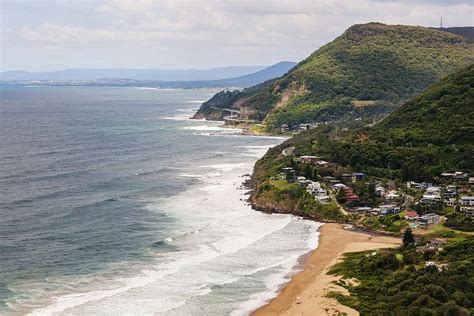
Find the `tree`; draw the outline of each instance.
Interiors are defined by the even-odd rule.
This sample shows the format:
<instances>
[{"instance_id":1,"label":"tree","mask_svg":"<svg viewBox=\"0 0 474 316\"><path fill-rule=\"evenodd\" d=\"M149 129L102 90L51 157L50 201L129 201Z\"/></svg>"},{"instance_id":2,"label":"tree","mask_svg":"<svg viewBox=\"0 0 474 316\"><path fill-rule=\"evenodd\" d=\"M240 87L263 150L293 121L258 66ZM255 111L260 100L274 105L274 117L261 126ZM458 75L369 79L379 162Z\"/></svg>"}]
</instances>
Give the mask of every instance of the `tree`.
<instances>
[{"instance_id":1,"label":"tree","mask_svg":"<svg viewBox=\"0 0 474 316\"><path fill-rule=\"evenodd\" d=\"M404 247L409 247L407 246L411 245L415 244L415 241L414 236L411 229L409 228L407 228L404 233L403 238L403 243Z\"/></svg>"},{"instance_id":2,"label":"tree","mask_svg":"<svg viewBox=\"0 0 474 316\"><path fill-rule=\"evenodd\" d=\"M339 189L339 190L336 197L337 201L342 204L346 203L347 201L346 195L344 190L343 189Z\"/></svg>"}]
</instances>

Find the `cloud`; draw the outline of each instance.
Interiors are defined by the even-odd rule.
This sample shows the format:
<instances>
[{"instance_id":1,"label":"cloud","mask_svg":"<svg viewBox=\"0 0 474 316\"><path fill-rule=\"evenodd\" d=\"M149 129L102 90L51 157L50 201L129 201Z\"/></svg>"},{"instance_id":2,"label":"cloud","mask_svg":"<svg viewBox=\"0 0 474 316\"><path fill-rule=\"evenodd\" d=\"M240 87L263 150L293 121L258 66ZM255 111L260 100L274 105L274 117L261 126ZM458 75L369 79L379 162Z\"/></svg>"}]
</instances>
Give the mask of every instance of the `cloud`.
<instances>
[{"instance_id":1,"label":"cloud","mask_svg":"<svg viewBox=\"0 0 474 316\"><path fill-rule=\"evenodd\" d=\"M83 2L74 2L74 7L68 2L44 3L51 6L56 5L49 15L37 4L35 10L28 10L28 17L21 26L21 16L11 16L4 26L12 29L2 41L18 42L23 41L19 47L34 47L39 54L41 47L54 45L58 51L68 52L77 47L90 49L91 54L97 56L113 50L119 54L123 51L146 46L147 50L143 54L153 61L153 54L159 56L160 63L176 63L176 56L190 63L198 61L213 67L217 61L224 64L237 63L268 64L281 58L299 60L310 54L313 50L335 38L352 24L377 21L382 23L436 26L442 14L446 26L472 25L473 4L462 0L455 0L448 6L448 0L429 1L421 0L276 0L159 0L109 0L98 3L89 1ZM15 56L14 45L9 45L9 56ZM12 13L23 11L26 17L27 6ZM122 56L121 63L131 59Z\"/></svg>"}]
</instances>

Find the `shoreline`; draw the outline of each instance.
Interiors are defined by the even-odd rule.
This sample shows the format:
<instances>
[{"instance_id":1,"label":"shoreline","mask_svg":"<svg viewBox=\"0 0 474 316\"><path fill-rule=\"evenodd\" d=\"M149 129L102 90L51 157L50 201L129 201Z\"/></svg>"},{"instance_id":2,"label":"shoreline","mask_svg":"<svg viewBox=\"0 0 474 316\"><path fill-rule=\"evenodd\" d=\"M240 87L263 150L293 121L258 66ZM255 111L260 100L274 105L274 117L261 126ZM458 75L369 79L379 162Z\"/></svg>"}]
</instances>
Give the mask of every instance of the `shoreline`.
<instances>
[{"instance_id":1,"label":"shoreline","mask_svg":"<svg viewBox=\"0 0 474 316\"><path fill-rule=\"evenodd\" d=\"M340 312L358 316L358 312L340 303L335 299L325 297L331 291L337 291L347 295L347 290L332 283L340 277L326 274L333 265L342 260L343 253L385 248L396 247L401 243L400 239L357 230L348 230L342 224L326 223L319 228L318 247L301 258L303 270L295 274L287 284L283 286L278 295L262 306L254 311L250 315L255 316L278 315L328 315Z\"/></svg>"}]
</instances>

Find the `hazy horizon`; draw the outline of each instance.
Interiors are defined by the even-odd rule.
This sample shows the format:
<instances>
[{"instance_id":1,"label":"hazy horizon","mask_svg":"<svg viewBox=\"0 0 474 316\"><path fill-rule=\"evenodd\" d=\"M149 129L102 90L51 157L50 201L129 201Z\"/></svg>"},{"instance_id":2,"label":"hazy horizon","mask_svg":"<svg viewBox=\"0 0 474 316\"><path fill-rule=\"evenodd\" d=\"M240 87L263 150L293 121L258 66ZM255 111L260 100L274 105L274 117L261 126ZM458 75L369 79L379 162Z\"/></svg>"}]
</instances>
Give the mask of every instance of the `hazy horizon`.
<instances>
[{"instance_id":1,"label":"hazy horizon","mask_svg":"<svg viewBox=\"0 0 474 316\"><path fill-rule=\"evenodd\" d=\"M439 27L441 15L444 27L463 26L472 26L474 6L470 0L415 0L363 0L355 2L346 0L290 1L204 1L139 0L69 1L1 1L1 58L0 71L22 71L37 72L70 69L206 69L232 66L267 66L282 61L301 61L316 49L332 40L353 24L372 22L419 25L429 27Z\"/></svg>"}]
</instances>

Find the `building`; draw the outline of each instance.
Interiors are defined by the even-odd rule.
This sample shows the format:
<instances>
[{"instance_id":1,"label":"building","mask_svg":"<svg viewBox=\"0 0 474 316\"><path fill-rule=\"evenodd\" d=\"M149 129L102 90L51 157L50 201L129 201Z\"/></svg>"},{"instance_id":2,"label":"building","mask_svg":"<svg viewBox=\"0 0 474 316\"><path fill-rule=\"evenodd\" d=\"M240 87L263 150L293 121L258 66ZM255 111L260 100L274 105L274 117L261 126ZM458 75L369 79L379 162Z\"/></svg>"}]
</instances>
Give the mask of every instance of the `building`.
<instances>
[{"instance_id":1,"label":"building","mask_svg":"<svg viewBox=\"0 0 474 316\"><path fill-rule=\"evenodd\" d=\"M345 189L348 188L347 186L341 183L337 183L333 185L332 184L332 188L335 190Z\"/></svg>"},{"instance_id":2,"label":"building","mask_svg":"<svg viewBox=\"0 0 474 316\"><path fill-rule=\"evenodd\" d=\"M300 161L305 164L316 164L318 160L318 158L319 157L315 156L304 155L299 157Z\"/></svg>"},{"instance_id":3,"label":"building","mask_svg":"<svg viewBox=\"0 0 474 316\"><path fill-rule=\"evenodd\" d=\"M438 202L441 201L441 197L438 195L426 194L420 199L420 203L423 204L433 204Z\"/></svg>"},{"instance_id":4,"label":"building","mask_svg":"<svg viewBox=\"0 0 474 316\"><path fill-rule=\"evenodd\" d=\"M359 181L365 178L365 174L360 172L357 172L352 174L352 182L353 182Z\"/></svg>"},{"instance_id":5,"label":"building","mask_svg":"<svg viewBox=\"0 0 474 316\"><path fill-rule=\"evenodd\" d=\"M284 167L286 168L282 168L282 178L287 180L289 182L294 182L296 179L296 172L293 168L289 167Z\"/></svg>"},{"instance_id":6,"label":"building","mask_svg":"<svg viewBox=\"0 0 474 316\"><path fill-rule=\"evenodd\" d=\"M385 204L379 206L380 212L380 214L385 215L392 214L400 212L400 208L396 206L398 205L392 204Z\"/></svg>"},{"instance_id":7,"label":"building","mask_svg":"<svg viewBox=\"0 0 474 316\"><path fill-rule=\"evenodd\" d=\"M328 195L324 194L320 195L316 195L316 200L317 200L321 203L327 203L330 199L330 197Z\"/></svg>"},{"instance_id":8,"label":"building","mask_svg":"<svg viewBox=\"0 0 474 316\"><path fill-rule=\"evenodd\" d=\"M474 206L461 206L460 209L460 211L466 213L466 215L469 215L470 217L474 217Z\"/></svg>"},{"instance_id":9,"label":"building","mask_svg":"<svg viewBox=\"0 0 474 316\"><path fill-rule=\"evenodd\" d=\"M418 214L415 212L410 212L412 211L408 212L404 215L405 220L406 219L412 221L416 220L418 218Z\"/></svg>"},{"instance_id":10,"label":"building","mask_svg":"<svg viewBox=\"0 0 474 316\"><path fill-rule=\"evenodd\" d=\"M450 207L456 206L455 205L456 200L453 198L448 199L450 200L444 200L444 205Z\"/></svg>"},{"instance_id":11,"label":"building","mask_svg":"<svg viewBox=\"0 0 474 316\"><path fill-rule=\"evenodd\" d=\"M473 206L474 204L474 196L463 196L459 199L459 203L462 205L464 205Z\"/></svg>"},{"instance_id":12,"label":"building","mask_svg":"<svg viewBox=\"0 0 474 316\"><path fill-rule=\"evenodd\" d=\"M418 226L422 228L426 228L431 225L438 223L441 218L440 216L434 213L430 213L422 216L418 217L417 222Z\"/></svg>"},{"instance_id":13,"label":"building","mask_svg":"<svg viewBox=\"0 0 474 316\"><path fill-rule=\"evenodd\" d=\"M385 195L385 199L390 200L394 200L392 201L399 200L400 196L400 195L395 192L397 191L391 190L393 191L389 191L389 193Z\"/></svg>"},{"instance_id":14,"label":"building","mask_svg":"<svg viewBox=\"0 0 474 316\"><path fill-rule=\"evenodd\" d=\"M435 195L439 195L441 191L441 188L436 186L431 186L427 188L426 188L425 192L428 194Z\"/></svg>"}]
</instances>

